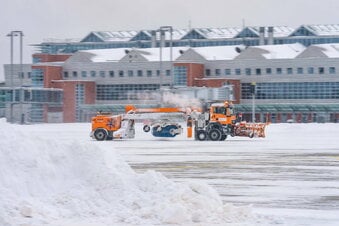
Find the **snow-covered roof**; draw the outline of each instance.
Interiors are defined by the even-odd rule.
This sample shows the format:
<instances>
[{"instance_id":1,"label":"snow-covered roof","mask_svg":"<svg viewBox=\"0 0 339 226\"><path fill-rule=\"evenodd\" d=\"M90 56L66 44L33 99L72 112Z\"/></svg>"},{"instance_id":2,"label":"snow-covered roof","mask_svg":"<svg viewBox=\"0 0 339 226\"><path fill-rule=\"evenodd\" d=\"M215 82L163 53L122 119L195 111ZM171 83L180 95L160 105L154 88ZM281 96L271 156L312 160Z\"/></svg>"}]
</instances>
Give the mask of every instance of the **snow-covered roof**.
<instances>
[{"instance_id":1,"label":"snow-covered roof","mask_svg":"<svg viewBox=\"0 0 339 226\"><path fill-rule=\"evenodd\" d=\"M301 44L296 43L294 44L270 45L254 46L246 47L241 45L235 46L224 46L202 47L172 47L172 60L175 61L187 51L192 51L198 54L206 60L210 61L221 60L248 59L264 58L267 59L293 59L303 54L307 50L314 49L313 52L317 50L329 58L339 58L339 44L322 44L309 46L307 48ZM132 48L119 48L117 49L100 49L79 51L73 56L85 54L87 59L88 59L92 62L117 62L123 59L128 54L133 54L134 52L142 56L148 61L160 61L160 48L144 48L140 49ZM162 61L170 61L170 55L171 48L162 48Z\"/></svg>"},{"instance_id":2,"label":"snow-covered roof","mask_svg":"<svg viewBox=\"0 0 339 226\"><path fill-rule=\"evenodd\" d=\"M236 27L208 28L177 29L172 29L172 40L183 40L185 37L193 32L199 34L202 39L225 39L249 37L259 37L260 26L249 26L244 28ZM45 39L43 43L67 43L90 42L126 42L137 39L138 34L143 33L150 37L152 36L152 30L129 30L125 31L93 31L81 39ZM307 35L316 36L339 36L339 24L321 24L319 25L303 25L297 28L294 28L286 26L263 26L265 30L265 37L268 37L268 31L269 27L273 27L273 37L279 38L293 36L303 36ZM168 28L165 32L166 41L170 41L170 32ZM157 40L160 40L160 33L156 31Z\"/></svg>"},{"instance_id":3,"label":"snow-covered roof","mask_svg":"<svg viewBox=\"0 0 339 226\"><path fill-rule=\"evenodd\" d=\"M187 34L189 30L187 29L173 29L172 35L172 39L175 40L180 40L183 36ZM168 30L166 33L165 31L165 36L166 40L170 40L170 33Z\"/></svg>"},{"instance_id":4,"label":"snow-covered roof","mask_svg":"<svg viewBox=\"0 0 339 226\"><path fill-rule=\"evenodd\" d=\"M110 62L118 61L122 58L127 54L127 52L131 50L130 48L115 48L113 49L100 49L88 50L78 51L79 54L83 53L87 53L90 54L90 60L93 62L107 62L112 61Z\"/></svg>"},{"instance_id":5,"label":"snow-covered roof","mask_svg":"<svg viewBox=\"0 0 339 226\"><path fill-rule=\"evenodd\" d=\"M317 45L313 45L313 47L317 47L319 50L320 51L329 58L339 58L339 44L319 44Z\"/></svg>"},{"instance_id":6,"label":"snow-covered roof","mask_svg":"<svg viewBox=\"0 0 339 226\"><path fill-rule=\"evenodd\" d=\"M200 55L207 60L231 60L235 58L235 57L239 55L239 51L235 50L238 48L244 48L244 46L213 46L211 47L202 47L190 48L194 51Z\"/></svg>"},{"instance_id":7,"label":"snow-covered roof","mask_svg":"<svg viewBox=\"0 0 339 226\"><path fill-rule=\"evenodd\" d=\"M207 39L211 39L230 38L234 38L241 30L240 28L232 27L230 28L199 28L193 29L197 32L203 36Z\"/></svg>"},{"instance_id":8,"label":"snow-covered roof","mask_svg":"<svg viewBox=\"0 0 339 226\"><path fill-rule=\"evenodd\" d=\"M81 41L81 39L79 38L68 38L64 39L56 38L46 38L42 40L44 41L42 42L47 43L77 43Z\"/></svg>"},{"instance_id":9,"label":"snow-covered roof","mask_svg":"<svg viewBox=\"0 0 339 226\"><path fill-rule=\"evenodd\" d=\"M320 36L335 35L339 35L339 24L329 24L327 25L303 25L303 27L304 27L316 35Z\"/></svg>"},{"instance_id":10,"label":"snow-covered roof","mask_svg":"<svg viewBox=\"0 0 339 226\"><path fill-rule=\"evenodd\" d=\"M159 48L146 48L142 49L132 49L132 51L136 51L137 52L149 61L159 61L160 57L160 52ZM173 47L172 50L172 60L173 60L177 59L180 56L182 51L186 51L189 47ZM170 61L171 49L172 48L162 48L162 60L165 61Z\"/></svg>"},{"instance_id":11,"label":"snow-covered roof","mask_svg":"<svg viewBox=\"0 0 339 226\"><path fill-rule=\"evenodd\" d=\"M257 54L261 54L264 58L269 59L290 59L294 58L306 49L306 47L301 44L297 43L293 44L273 45L266 45L258 46L248 47L249 50L259 50ZM259 51L262 50L264 51Z\"/></svg>"},{"instance_id":12,"label":"snow-covered roof","mask_svg":"<svg viewBox=\"0 0 339 226\"><path fill-rule=\"evenodd\" d=\"M110 42L111 41L128 41L140 32L136 31L94 31L92 33L104 41Z\"/></svg>"}]
</instances>

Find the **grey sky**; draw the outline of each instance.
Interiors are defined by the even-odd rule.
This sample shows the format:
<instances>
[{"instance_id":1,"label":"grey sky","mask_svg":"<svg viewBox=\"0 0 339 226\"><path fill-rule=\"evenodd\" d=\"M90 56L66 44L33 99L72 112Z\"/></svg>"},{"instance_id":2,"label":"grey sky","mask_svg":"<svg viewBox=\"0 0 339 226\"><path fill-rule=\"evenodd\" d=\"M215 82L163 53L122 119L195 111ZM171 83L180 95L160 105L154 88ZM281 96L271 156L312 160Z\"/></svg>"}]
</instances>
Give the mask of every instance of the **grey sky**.
<instances>
[{"instance_id":1,"label":"grey sky","mask_svg":"<svg viewBox=\"0 0 339 226\"><path fill-rule=\"evenodd\" d=\"M12 30L22 30L24 34L24 62L29 64L33 50L26 45L42 42L45 38L82 38L91 31L106 30L129 30L154 29L164 25L170 25L176 28L188 28L190 20L192 27L241 27L243 19L246 25L250 26L273 25L286 25L294 27L304 24L338 24L339 0L218 0L94 0L1 0L0 5L0 44L1 48L0 57L0 79L3 72L2 65L10 62L9 38L5 36ZM15 48L19 54L18 40ZM20 56L14 56L16 62Z\"/></svg>"}]
</instances>

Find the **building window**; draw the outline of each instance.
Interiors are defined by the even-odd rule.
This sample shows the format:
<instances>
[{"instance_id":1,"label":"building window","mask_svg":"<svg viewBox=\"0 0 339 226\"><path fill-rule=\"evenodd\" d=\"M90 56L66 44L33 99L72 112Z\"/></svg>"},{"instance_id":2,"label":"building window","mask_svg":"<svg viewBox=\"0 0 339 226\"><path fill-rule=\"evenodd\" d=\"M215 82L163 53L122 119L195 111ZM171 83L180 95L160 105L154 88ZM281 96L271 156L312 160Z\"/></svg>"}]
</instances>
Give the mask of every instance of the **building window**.
<instances>
[{"instance_id":1,"label":"building window","mask_svg":"<svg viewBox=\"0 0 339 226\"><path fill-rule=\"evenodd\" d=\"M276 68L276 73L278 74L282 74L282 68Z\"/></svg>"},{"instance_id":2,"label":"building window","mask_svg":"<svg viewBox=\"0 0 339 226\"><path fill-rule=\"evenodd\" d=\"M68 72L66 70L64 73L64 78L68 78L69 76Z\"/></svg>"},{"instance_id":3,"label":"building window","mask_svg":"<svg viewBox=\"0 0 339 226\"><path fill-rule=\"evenodd\" d=\"M210 69L206 69L205 72L206 76L210 76L211 74L211 73Z\"/></svg>"},{"instance_id":4,"label":"building window","mask_svg":"<svg viewBox=\"0 0 339 226\"><path fill-rule=\"evenodd\" d=\"M119 77L124 77L124 71L123 70L119 70Z\"/></svg>"},{"instance_id":5,"label":"building window","mask_svg":"<svg viewBox=\"0 0 339 226\"><path fill-rule=\"evenodd\" d=\"M81 76L83 77L87 77L87 71L81 71Z\"/></svg>"},{"instance_id":6,"label":"building window","mask_svg":"<svg viewBox=\"0 0 339 226\"><path fill-rule=\"evenodd\" d=\"M85 89L83 84L76 84L75 95L75 102L76 120L77 122L81 122L81 115L82 111L80 107L84 102L85 98Z\"/></svg>"},{"instance_id":7,"label":"building window","mask_svg":"<svg viewBox=\"0 0 339 226\"><path fill-rule=\"evenodd\" d=\"M31 72L28 72L27 75L30 80L31 77Z\"/></svg>"},{"instance_id":8,"label":"building window","mask_svg":"<svg viewBox=\"0 0 339 226\"><path fill-rule=\"evenodd\" d=\"M128 70L128 77L133 77L133 70Z\"/></svg>"},{"instance_id":9,"label":"building window","mask_svg":"<svg viewBox=\"0 0 339 226\"><path fill-rule=\"evenodd\" d=\"M247 75L251 75L251 69L250 68L246 68L245 71L246 76Z\"/></svg>"},{"instance_id":10,"label":"building window","mask_svg":"<svg viewBox=\"0 0 339 226\"><path fill-rule=\"evenodd\" d=\"M170 70L166 70L166 76L170 76L171 75L171 71Z\"/></svg>"},{"instance_id":11,"label":"building window","mask_svg":"<svg viewBox=\"0 0 339 226\"><path fill-rule=\"evenodd\" d=\"M297 69L297 74L303 74L303 68L299 67Z\"/></svg>"},{"instance_id":12,"label":"building window","mask_svg":"<svg viewBox=\"0 0 339 226\"><path fill-rule=\"evenodd\" d=\"M141 70L137 70L137 75L138 77L142 77L143 75L143 71Z\"/></svg>"},{"instance_id":13,"label":"building window","mask_svg":"<svg viewBox=\"0 0 339 226\"><path fill-rule=\"evenodd\" d=\"M24 77L24 72L19 72L18 75L19 78L23 79Z\"/></svg>"},{"instance_id":14,"label":"building window","mask_svg":"<svg viewBox=\"0 0 339 226\"><path fill-rule=\"evenodd\" d=\"M100 71L99 73L100 77L105 77L105 71Z\"/></svg>"},{"instance_id":15,"label":"building window","mask_svg":"<svg viewBox=\"0 0 339 226\"><path fill-rule=\"evenodd\" d=\"M32 69L32 76L31 81L32 79L32 85L35 87L41 87L43 86L44 76L44 71L41 69ZM64 75L65 78L68 77L68 72L66 71L65 70Z\"/></svg>"},{"instance_id":16,"label":"building window","mask_svg":"<svg viewBox=\"0 0 339 226\"><path fill-rule=\"evenodd\" d=\"M184 66L177 66L175 67L174 68L174 85L179 86L187 86L187 68Z\"/></svg>"},{"instance_id":17,"label":"building window","mask_svg":"<svg viewBox=\"0 0 339 226\"><path fill-rule=\"evenodd\" d=\"M156 73L157 76L160 76L160 70L157 70Z\"/></svg>"},{"instance_id":18,"label":"building window","mask_svg":"<svg viewBox=\"0 0 339 226\"><path fill-rule=\"evenodd\" d=\"M271 73L272 75L272 69L270 68L266 68L266 74L270 75Z\"/></svg>"},{"instance_id":19,"label":"building window","mask_svg":"<svg viewBox=\"0 0 339 226\"><path fill-rule=\"evenodd\" d=\"M73 71L72 73L73 77L77 77L77 71Z\"/></svg>"},{"instance_id":20,"label":"building window","mask_svg":"<svg viewBox=\"0 0 339 226\"><path fill-rule=\"evenodd\" d=\"M310 74L314 74L314 68L312 67L308 67L307 71L309 75Z\"/></svg>"},{"instance_id":21,"label":"building window","mask_svg":"<svg viewBox=\"0 0 339 226\"><path fill-rule=\"evenodd\" d=\"M146 74L147 72L147 77L152 77L152 70L147 70L147 71Z\"/></svg>"},{"instance_id":22,"label":"building window","mask_svg":"<svg viewBox=\"0 0 339 226\"><path fill-rule=\"evenodd\" d=\"M215 69L215 74L216 76L220 76L221 74L221 70L219 69Z\"/></svg>"},{"instance_id":23,"label":"building window","mask_svg":"<svg viewBox=\"0 0 339 226\"><path fill-rule=\"evenodd\" d=\"M329 74L335 74L336 72L336 68L334 67L329 67Z\"/></svg>"},{"instance_id":24,"label":"building window","mask_svg":"<svg viewBox=\"0 0 339 226\"><path fill-rule=\"evenodd\" d=\"M225 69L224 73L226 74L224 75L231 75L231 69Z\"/></svg>"},{"instance_id":25,"label":"building window","mask_svg":"<svg viewBox=\"0 0 339 226\"><path fill-rule=\"evenodd\" d=\"M257 99L318 99L339 99L339 94L337 91L339 88L339 82L279 82L277 83L256 83L256 87L258 91ZM251 87L251 83L241 83L241 99L252 99Z\"/></svg>"},{"instance_id":26,"label":"building window","mask_svg":"<svg viewBox=\"0 0 339 226\"><path fill-rule=\"evenodd\" d=\"M261 75L261 69L260 68L256 68L255 73L256 71L256 75Z\"/></svg>"},{"instance_id":27,"label":"building window","mask_svg":"<svg viewBox=\"0 0 339 226\"><path fill-rule=\"evenodd\" d=\"M159 89L159 84L122 84L108 85L104 84L102 85L97 85L96 88L96 100L137 100L139 97L138 93L139 94L145 93L146 95L149 91L153 91Z\"/></svg>"},{"instance_id":28,"label":"building window","mask_svg":"<svg viewBox=\"0 0 339 226\"><path fill-rule=\"evenodd\" d=\"M235 68L235 74L237 75L241 75L241 69L237 68L236 70Z\"/></svg>"},{"instance_id":29,"label":"building window","mask_svg":"<svg viewBox=\"0 0 339 226\"><path fill-rule=\"evenodd\" d=\"M110 77L114 77L114 71L109 71L109 75Z\"/></svg>"},{"instance_id":30,"label":"building window","mask_svg":"<svg viewBox=\"0 0 339 226\"><path fill-rule=\"evenodd\" d=\"M33 64L39 63L42 62L42 61L41 57L33 57Z\"/></svg>"},{"instance_id":31,"label":"building window","mask_svg":"<svg viewBox=\"0 0 339 226\"><path fill-rule=\"evenodd\" d=\"M293 74L293 68L287 68L287 74Z\"/></svg>"},{"instance_id":32,"label":"building window","mask_svg":"<svg viewBox=\"0 0 339 226\"><path fill-rule=\"evenodd\" d=\"M318 70L319 75L320 74L324 74L325 70L324 71L324 67L319 67Z\"/></svg>"},{"instance_id":33,"label":"building window","mask_svg":"<svg viewBox=\"0 0 339 226\"><path fill-rule=\"evenodd\" d=\"M96 77L96 71L92 71L90 72L91 76L92 77Z\"/></svg>"}]
</instances>

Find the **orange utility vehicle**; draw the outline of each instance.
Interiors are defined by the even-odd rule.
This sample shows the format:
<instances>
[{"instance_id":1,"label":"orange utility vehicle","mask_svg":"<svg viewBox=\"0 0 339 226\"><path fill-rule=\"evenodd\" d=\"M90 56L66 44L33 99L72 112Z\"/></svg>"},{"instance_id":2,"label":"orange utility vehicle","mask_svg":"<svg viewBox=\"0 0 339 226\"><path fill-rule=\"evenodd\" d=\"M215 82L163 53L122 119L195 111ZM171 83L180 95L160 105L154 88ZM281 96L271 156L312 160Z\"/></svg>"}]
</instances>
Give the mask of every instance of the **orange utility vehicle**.
<instances>
[{"instance_id":1,"label":"orange utility vehicle","mask_svg":"<svg viewBox=\"0 0 339 226\"><path fill-rule=\"evenodd\" d=\"M92 118L92 129L91 136L97 140L103 140L121 138L134 138L135 132L135 122L144 122L143 132L151 132L154 137L175 137L183 132L180 122L187 121L187 136L191 137L194 130L194 139L202 141L206 140L217 141L221 141L226 139L228 135L233 136L246 136L251 138L256 137L265 137L265 123L255 123L239 122L239 120L234 112L233 104L227 101L222 103L212 103L209 107L204 110L193 108L136 108L131 105L125 107L126 113L119 115L104 114L100 113L96 116Z\"/></svg>"}]
</instances>

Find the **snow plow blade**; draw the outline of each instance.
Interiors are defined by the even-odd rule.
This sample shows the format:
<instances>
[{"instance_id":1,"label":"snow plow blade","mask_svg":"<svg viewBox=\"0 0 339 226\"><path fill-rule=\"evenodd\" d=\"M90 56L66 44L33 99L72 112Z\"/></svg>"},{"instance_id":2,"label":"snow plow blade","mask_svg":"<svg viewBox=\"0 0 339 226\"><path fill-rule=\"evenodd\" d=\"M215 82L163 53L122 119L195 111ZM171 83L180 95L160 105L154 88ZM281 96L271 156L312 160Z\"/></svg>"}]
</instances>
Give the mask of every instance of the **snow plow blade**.
<instances>
[{"instance_id":1,"label":"snow plow blade","mask_svg":"<svg viewBox=\"0 0 339 226\"><path fill-rule=\"evenodd\" d=\"M235 132L235 136L247 136L251 138L256 137L266 138L265 137L265 130L267 123L255 123L241 122L236 124L234 130Z\"/></svg>"}]
</instances>

